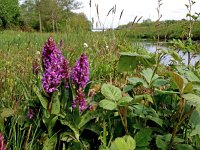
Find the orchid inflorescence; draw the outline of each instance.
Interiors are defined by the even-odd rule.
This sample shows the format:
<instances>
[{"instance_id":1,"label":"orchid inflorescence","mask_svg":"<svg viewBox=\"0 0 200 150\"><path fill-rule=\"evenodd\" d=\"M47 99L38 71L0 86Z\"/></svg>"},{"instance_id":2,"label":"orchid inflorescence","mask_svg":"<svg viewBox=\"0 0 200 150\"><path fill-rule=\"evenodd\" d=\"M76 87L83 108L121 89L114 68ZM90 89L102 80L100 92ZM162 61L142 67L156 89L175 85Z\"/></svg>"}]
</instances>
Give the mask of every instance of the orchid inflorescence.
<instances>
[{"instance_id":1,"label":"orchid inflorescence","mask_svg":"<svg viewBox=\"0 0 200 150\"><path fill-rule=\"evenodd\" d=\"M87 107L87 102L85 98L85 94L84 94L83 90L86 86L89 80L89 65L87 56L83 53L80 57L76 62L70 73L69 61L63 56L61 51L57 49L56 45L52 37L49 37L49 38L43 49L42 58L42 63L44 72L42 78L42 83L44 90L48 95L52 95L52 93L58 90L58 86L60 85L62 81L65 81L65 87L68 88L68 82L70 78L71 80L73 85L75 85L76 96L74 100L73 101L72 107L75 108L77 104L79 106L79 110L82 111L86 109Z\"/></svg>"}]
</instances>

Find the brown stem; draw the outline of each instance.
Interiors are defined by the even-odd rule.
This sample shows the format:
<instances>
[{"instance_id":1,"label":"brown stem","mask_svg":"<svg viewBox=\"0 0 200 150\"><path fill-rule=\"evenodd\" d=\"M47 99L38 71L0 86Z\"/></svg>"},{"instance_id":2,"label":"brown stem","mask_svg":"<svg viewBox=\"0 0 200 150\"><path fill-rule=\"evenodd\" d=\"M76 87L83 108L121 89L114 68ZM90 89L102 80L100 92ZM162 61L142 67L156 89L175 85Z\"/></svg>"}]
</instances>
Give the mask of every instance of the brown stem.
<instances>
[{"instance_id":1,"label":"brown stem","mask_svg":"<svg viewBox=\"0 0 200 150\"><path fill-rule=\"evenodd\" d=\"M118 112L122 121L123 127L124 125L124 131L125 129L126 134L128 134L128 130L127 121L127 109L125 108L118 108Z\"/></svg>"},{"instance_id":2,"label":"brown stem","mask_svg":"<svg viewBox=\"0 0 200 150\"><path fill-rule=\"evenodd\" d=\"M26 141L24 148L26 150L27 150L28 141L30 136L30 134L32 127L32 123L29 127L29 128Z\"/></svg>"},{"instance_id":3,"label":"brown stem","mask_svg":"<svg viewBox=\"0 0 200 150\"><path fill-rule=\"evenodd\" d=\"M191 107L188 113L187 113L182 116L181 114L179 120L175 126L174 127L174 131L173 129L172 135L169 146L169 150L171 150L174 143L174 141L176 134L179 130L180 129L180 125L190 116L191 116L191 115L195 109L195 107L191 106Z\"/></svg>"}]
</instances>

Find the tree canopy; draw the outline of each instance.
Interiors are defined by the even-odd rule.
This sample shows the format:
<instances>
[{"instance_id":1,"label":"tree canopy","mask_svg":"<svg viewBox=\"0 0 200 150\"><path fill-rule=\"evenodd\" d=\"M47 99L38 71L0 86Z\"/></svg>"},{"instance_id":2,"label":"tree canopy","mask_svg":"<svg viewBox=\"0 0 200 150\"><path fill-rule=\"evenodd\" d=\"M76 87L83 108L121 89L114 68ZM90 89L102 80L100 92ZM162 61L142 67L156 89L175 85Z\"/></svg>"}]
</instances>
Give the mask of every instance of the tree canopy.
<instances>
[{"instance_id":1,"label":"tree canopy","mask_svg":"<svg viewBox=\"0 0 200 150\"><path fill-rule=\"evenodd\" d=\"M5 28L12 24L17 24L20 14L20 9L18 0L0 0L0 27L1 25L4 29Z\"/></svg>"},{"instance_id":2,"label":"tree canopy","mask_svg":"<svg viewBox=\"0 0 200 150\"><path fill-rule=\"evenodd\" d=\"M77 0L27 0L23 1L20 6L18 0L0 0L0 24L2 29L5 29L9 27L15 26L19 27L24 30L35 30L43 32L61 32L65 31L81 29L86 30L90 30L90 26L91 24L87 19L87 17L83 14L77 14L72 12L72 10L75 10L80 8L81 7L81 3L76 1Z\"/></svg>"}]
</instances>

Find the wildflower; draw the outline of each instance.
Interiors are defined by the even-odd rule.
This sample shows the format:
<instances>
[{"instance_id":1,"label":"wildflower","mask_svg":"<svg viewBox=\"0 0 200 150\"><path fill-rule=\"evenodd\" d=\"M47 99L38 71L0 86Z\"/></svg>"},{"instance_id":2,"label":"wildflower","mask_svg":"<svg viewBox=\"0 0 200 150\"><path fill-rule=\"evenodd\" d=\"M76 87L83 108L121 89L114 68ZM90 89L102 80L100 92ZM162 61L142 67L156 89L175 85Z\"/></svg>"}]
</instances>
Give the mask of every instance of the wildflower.
<instances>
[{"instance_id":1,"label":"wildflower","mask_svg":"<svg viewBox=\"0 0 200 150\"><path fill-rule=\"evenodd\" d=\"M0 150L6 150L6 144L4 138L4 137L0 132Z\"/></svg>"},{"instance_id":2,"label":"wildflower","mask_svg":"<svg viewBox=\"0 0 200 150\"><path fill-rule=\"evenodd\" d=\"M80 57L76 62L71 75L72 83L76 85L77 89L79 89L79 87L84 88L85 88L86 85L89 80L89 65L87 56L83 53Z\"/></svg>"},{"instance_id":3,"label":"wildflower","mask_svg":"<svg viewBox=\"0 0 200 150\"><path fill-rule=\"evenodd\" d=\"M36 51L36 54L39 55L40 55L40 51Z\"/></svg>"},{"instance_id":4,"label":"wildflower","mask_svg":"<svg viewBox=\"0 0 200 150\"><path fill-rule=\"evenodd\" d=\"M84 48L88 48L88 44L86 43L82 44L84 45Z\"/></svg>"},{"instance_id":5,"label":"wildflower","mask_svg":"<svg viewBox=\"0 0 200 150\"><path fill-rule=\"evenodd\" d=\"M28 111L28 115L27 113L29 119L32 119L33 118L35 114L33 109L29 109Z\"/></svg>"},{"instance_id":6,"label":"wildflower","mask_svg":"<svg viewBox=\"0 0 200 150\"><path fill-rule=\"evenodd\" d=\"M44 47L42 56L44 72L42 79L42 82L44 90L49 94L57 90L58 85L61 83L62 79L63 79L67 82L69 75L69 63L62 55L61 51L56 48L56 45L52 37L50 37ZM66 86L67 88L67 85Z\"/></svg>"},{"instance_id":7,"label":"wildflower","mask_svg":"<svg viewBox=\"0 0 200 150\"><path fill-rule=\"evenodd\" d=\"M87 108L87 102L85 97L85 93L84 95L82 88L80 88L77 90L77 94L74 100L73 99L72 107L75 108L76 108L77 104L79 106L79 110L82 112L83 111Z\"/></svg>"},{"instance_id":8,"label":"wildflower","mask_svg":"<svg viewBox=\"0 0 200 150\"><path fill-rule=\"evenodd\" d=\"M109 47L110 46L106 45L106 49L109 49Z\"/></svg>"}]
</instances>

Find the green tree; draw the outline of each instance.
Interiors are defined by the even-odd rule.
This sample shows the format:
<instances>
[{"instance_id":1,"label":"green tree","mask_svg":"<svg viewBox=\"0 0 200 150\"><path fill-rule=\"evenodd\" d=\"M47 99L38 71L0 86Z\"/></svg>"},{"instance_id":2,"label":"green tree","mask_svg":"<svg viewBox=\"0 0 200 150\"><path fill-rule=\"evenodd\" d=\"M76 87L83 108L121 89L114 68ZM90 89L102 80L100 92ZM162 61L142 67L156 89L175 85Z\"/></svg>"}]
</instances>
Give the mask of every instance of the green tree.
<instances>
[{"instance_id":1,"label":"green tree","mask_svg":"<svg viewBox=\"0 0 200 150\"><path fill-rule=\"evenodd\" d=\"M17 25L19 21L20 13L19 3L18 0L0 0L0 25L2 28L6 28L10 26L11 25Z\"/></svg>"},{"instance_id":2,"label":"green tree","mask_svg":"<svg viewBox=\"0 0 200 150\"><path fill-rule=\"evenodd\" d=\"M52 32L59 31L65 27L67 21L72 9L77 9L81 7L81 3L78 2L74 0L27 0L21 5L22 11L22 15L24 19L26 25L28 25L34 28L35 29L42 31L54 31Z\"/></svg>"}]
</instances>

